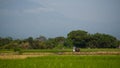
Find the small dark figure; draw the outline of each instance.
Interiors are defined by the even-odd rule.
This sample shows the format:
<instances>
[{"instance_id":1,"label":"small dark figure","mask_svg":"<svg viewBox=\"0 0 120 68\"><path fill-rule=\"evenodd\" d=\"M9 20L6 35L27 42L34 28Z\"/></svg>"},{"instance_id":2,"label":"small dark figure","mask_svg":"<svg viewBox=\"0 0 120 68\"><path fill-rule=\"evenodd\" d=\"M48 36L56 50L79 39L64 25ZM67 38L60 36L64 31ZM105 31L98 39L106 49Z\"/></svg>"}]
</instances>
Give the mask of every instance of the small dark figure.
<instances>
[{"instance_id":1,"label":"small dark figure","mask_svg":"<svg viewBox=\"0 0 120 68\"><path fill-rule=\"evenodd\" d=\"M79 48L75 48L75 52L80 52L80 49Z\"/></svg>"}]
</instances>

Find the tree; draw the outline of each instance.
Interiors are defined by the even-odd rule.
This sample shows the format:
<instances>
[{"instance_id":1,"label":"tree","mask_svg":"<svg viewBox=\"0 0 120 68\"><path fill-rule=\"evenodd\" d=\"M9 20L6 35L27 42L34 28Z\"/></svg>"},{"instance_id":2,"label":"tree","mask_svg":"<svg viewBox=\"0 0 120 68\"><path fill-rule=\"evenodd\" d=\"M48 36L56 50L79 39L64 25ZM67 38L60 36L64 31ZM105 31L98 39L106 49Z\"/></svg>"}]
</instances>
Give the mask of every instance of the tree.
<instances>
[{"instance_id":1,"label":"tree","mask_svg":"<svg viewBox=\"0 0 120 68\"><path fill-rule=\"evenodd\" d=\"M90 37L92 38L88 41L87 45L91 48L97 48L95 47L100 48L116 48L118 45L118 40L114 37L108 34L95 33L95 34Z\"/></svg>"},{"instance_id":2,"label":"tree","mask_svg":"<svg viewBox=\"0 0 120 68\"><path fill-rule=\"evenodd\" d=\"M55 40L55 42L63 44L65 42L65 38L63 37L56 37Z\"/></svg>"},{"instance_id":3,"label":"tree","mask_svg":"<svg viewBox=\"0 0 120 68\"><path fill-rule=\"evenodd\" d=\"M67 38L64 43L64 46L70 48L74 47L73 46L73 44L72 40L71 40Z\"/></svg>"},{"instance_id":4,"label":"tree","mask_svg":"<svg viewBox=\"0 0 120 68\"><path fill-rule=\"evenodd\" d=\"M56 46L55 47L59 49L63 49L64 47L65 38L60 36L55 38L54 39L56 43Z\"/></svg>"},{"instance_id":5,"label":"tree","mask_svg":"<svg viewBox=\"0 0 120 68\"><path fill-rule=\"evenodd\" d=\"M25 40L28 41L31 45L33 41L33 37L29 37Z\"/></svg>"},{"instance_id":6,"label":"tree","mask_svg":"<svg viewBox=\"0 0 120 68\"><path fill-rule=\"evenodd\" d=\"M19 44L17 42L13 41L8 44L4 45L4 48L7 49L12 49L19 48Z\"/></svg>"},{"instance_id":7,"label":"tree","mask_svg":"<svg viewBox=\"0 0 120 68\"><path fill-rule=\"evenodd\" d=\"M120 47L120 40L119 40L115 37L111 35L107 34L96 33L94 34L90 34L87 32L83 30L76 30L72 31L67 34L67 38L61 36L53 38L49 38L48 40L45 36L39 36L38 38L34 39L32 38L34 37L28 37L28 38L23 40L17 39L13 39L10 37L4 37L6 38L0 37L0 49L15 49L16 51L16 48L29 49L47 49L58 48L60 49L65 47L72 48L73 46L79 48L79 47L86 48L116 48Z\"/></svg>"},{"instance_id":8,"label":"tree","mask_svg":"<svg viewBox=\"0 0 120 68\"><path fill-rule=\"evenodd\" d=\"M0 37L0 48L2 48L6 45L13 41L14 40L10 37L8 37L4 38Z\"/></svg>"},{"instance_id":9,"label":"tree","mask_svg":"<svg viewBox=\"0 0 120 68\"><path fill-rule=\"evenodd\" d=\"M37 48L42 49L47 49L46 43L42 41L40 41L38 46L37 47Z\"/></svg>"},{"instance_id":10,"label":"tree","mask_svg":"<svg viewBox=\"0 0 120 68\"><path fill-rule=\"evenodd\" d=\"M25 49L30 49L31 48L29 43L27 42L23 42L20 44L20 48Z\"/></svg>"},{"instance_id":11,"label":"tree","mask_svg":"<svg viewBox=\"0 0 120 68\"><path fill-rule=\"evenodd\" d=\"M53 38L49 38L46 42L47 48L50 49L54 48L56 45L55 39Z\"/></svg>"},{"instance_id":12,"label":"tree","mask_svg":"<svg viewBox=\"0 0 120 68\"><path fill-rule=\"evenodd\" d=\"M27 37L29 38L25 39L25 42L28 42L31 48L34 49L35 45L34 47L33 43L34 45L34 41L33 37Z\"/></svg>"},{"instance_id":13,"label":"tree","mask_svg":"<svg viewBox=\"0 0 120 68\"><path fill-rule=\"evenodd\" d=\"M70 31L72 32L68 33L67 38L71 40L72 40L74 46L79 47L86 47L86 39L88 35L89 34L85 31L81 30L77 30L75 31Z\"/></svg>"},{"instance_id":14,"label":"tree","mask_svg":"<svg viewBox=\"0 0 120 68\"><path fill-rule=\"evenodd\" d=\"M36 38L36 40L41 41L46 41L47 40L45 36L38 36L40 37Z\"/></svg>"}]
</instances>

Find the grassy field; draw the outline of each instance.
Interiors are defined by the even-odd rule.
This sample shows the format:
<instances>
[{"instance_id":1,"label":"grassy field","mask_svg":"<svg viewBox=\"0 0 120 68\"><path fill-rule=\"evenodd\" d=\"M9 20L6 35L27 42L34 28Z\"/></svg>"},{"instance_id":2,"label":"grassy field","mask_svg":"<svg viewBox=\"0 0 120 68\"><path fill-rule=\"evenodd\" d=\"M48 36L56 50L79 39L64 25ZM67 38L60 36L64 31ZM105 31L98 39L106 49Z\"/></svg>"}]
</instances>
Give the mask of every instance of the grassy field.
<instances>
[{"instance_id":1,"label":"grassy field","mask_svg":"<svg viewBox=\"0 0 120 68\"><path fill-rule=\"evenodd\" d=\"M91 55L87 56L75 56L77 55L69 56L70 55L66 56L61 55L63 56L58 55L60 56L55 55L57 56L47 56L35 57L24 59L1 59L0 62L0 68L120 68L120 57L119 55L115 56L117 55L111 55L97 56L98 55L94 56L96 55L92 56Z\"/></svg>"},{"instance_id":2,"label":"grassy field","mask_svg":"<svg viewBox=\"0 0 120 68\"><path fill-rule=\"evenodd\" d=\"M21 54L17 54L12 50L0 50L0 68L120 68L120 49L81 49L80 48L81 52L77 52L73 53L72 50L73 49L39 49L37 50L21 50L24 52ZM58 54L61 53L63 54Z\"/></svg>"},{"instance_id":3,"label":"grassy field","mask_svg":"<svg viewBox=\"0 0 120 68\"><path fill-rule=\"evenodd\" d=\"M72 52L72 49L30 49L26 50L21 50L26 53L31 52ZM120 49L115 48L117 49L110 49L112 48L108 49L85 49L81 48L80 51L81 52L100 52L98 51L105 52L120 52ZM12 48L11 50L0 50L0 53L9 53L13 52Z\"/></svg>"},{"instance_id":4,"label":"grassy field","mask_svg":"<svg viewBox=\"0 0 120 68\"><path fill-rule=\"evenodd\" d=\"M72 52L72 49L40 49L36 50L32 49L34 50L22 50L25 52ZM100 51L105 52L103 51L108 52L120 52L120 49L85 49L81 48L80 51L81 52L99 52Z\"/></svg>"}]
</instances>

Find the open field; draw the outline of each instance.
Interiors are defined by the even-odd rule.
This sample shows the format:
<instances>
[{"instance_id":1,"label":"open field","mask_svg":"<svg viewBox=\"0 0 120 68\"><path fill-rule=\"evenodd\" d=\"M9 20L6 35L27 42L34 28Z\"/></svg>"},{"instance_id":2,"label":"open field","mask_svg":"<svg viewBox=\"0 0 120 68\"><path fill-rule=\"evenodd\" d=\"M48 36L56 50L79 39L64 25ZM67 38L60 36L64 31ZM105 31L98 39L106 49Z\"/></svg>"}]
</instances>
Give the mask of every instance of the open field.
<instances>
[{"instance_id":1,"label":"open field","mask_svg":"<svg viewBox=\"0 0 120 68\"><path fill-rule=\"evenodd\" d=\"M75 55L73 56L85 56L89 55L87 56L92 55L99 55L97 56L102 55L100 56L109 55L116 55L117 56L118 55L119 57L120 53L120 52L61 52L55 53L51 53L47 52L49 53L45 52L47 53L43 52L45 53L36 52L32 52L30 53L31 52L27 53L20 54L12 53L1 53L0 55L0 59L24 59L30 57L35 57L48 56L57 56L55 55L62 56L71 55L71 56Z\"/></svg>"},{"instance_id":2,"label":"open field","mask_svg":"<svg viewBox=\"0 0 120 68\"><path fill-rule=\"evenodd\" d=\"M60 50L56 49L50 49L52 50L48 49L43 49L39 50L23 50L23 53L21 54L18 53L13 51L14 50L0 50L0 59L16 59L21 58L19 59L24 59L28 57L35 57L42 56L57 55L120 55L120 49L81 49L81 51L79 52L72 52L72 49L66 49L62 50L58 49Z\"/></svg>"},{"instance_id":3,"label":"open field","mask_svg":"<svg viewBox=\"0 0 120 68\"><path fill-rule=\"evenodd\" d=\"M81 52L72 52L72 49L66 49L62 50L52 49L54 50L46 49L48 50L44 49L46 50L22 50L25 51L21 54L19 54L15 52L12 51L14 50L0 50L0 68L120 68L120 49L81 49Z\"/></svg>"},{"instance_id":4,"label":"open field","mask_svg":"<svg viewBox=\"0 0 120 68\"><path fill-rule=\"evenodd\" d=\"M23 50L23 52L72 52L72 49L29 49L27 50ZM108 49L85 49L81 48L80 51L81 52L100 52L98 51L103 52L120 52L120 49L115 48L117 49L110 49L112 48ZM12 48L11 50L7 50L3 49L4 50L0 50L0 53L8 53L13 52Z\"/></svg>"},{"instance_id":5,"label":"open field","mask_svg":"<svg viewBox=\"0 0 120 68\"><path fill-rule=\"evenodd\" d=\"M115 56L117 55L110 55L98 56L94 55L93 57L93 55L85 56L86 55L82 56L75 56L69 55L63 56L65 55L60 55L58 56L47 56L35 57L23 59L1 59L0 62L0 68L119 68L120 66L120 57L119 55Z\"/></svg>"},{"instance_id":6,"label":"open field","mask_svg":"<svg viewBox=\"0 0 120 68\"><path fill-rule=\"evenodd\" d=\"M72 49L38 49L36 50L23 50L23 51L28 53L29 52L72 52ZM120 52L120 49L82 49L81 47L80 52Z\"/></svg>"}]
</instances>

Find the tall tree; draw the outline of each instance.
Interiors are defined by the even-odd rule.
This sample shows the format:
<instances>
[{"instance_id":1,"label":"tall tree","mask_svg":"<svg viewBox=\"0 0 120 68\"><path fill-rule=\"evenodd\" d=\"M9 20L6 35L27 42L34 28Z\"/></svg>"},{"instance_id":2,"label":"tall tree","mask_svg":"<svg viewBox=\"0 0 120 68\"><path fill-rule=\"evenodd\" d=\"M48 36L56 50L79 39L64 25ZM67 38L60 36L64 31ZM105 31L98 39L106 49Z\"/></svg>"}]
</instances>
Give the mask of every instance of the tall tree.
<instances>
[{"instance_id":1,"label":"tall tree","mask_svg":"<svg viewBox=\"0 0 120 68\"><path fill-rule=\"evenodd\" d=\"M74 46L79 47L86 47L86 39L88 35L88 32L81 30L77 30L75 31L70 31L72 32L68 33L67 38L68 36L68 39L72 40Z\"/></svg>"},{"instance_id":2,"label":"tall tree","mask_svg":"<svg viewBox=\"0 0 120 68\"><path fill-rule=\"evenodd\" d=\"M88 41L87 45L91 48L97 48L95 47L100 48L116 48L118 45L118 40L114 37L108 34L106 34L96 33L92 35L90 40Z\"/></svg>"},{"instance_id":3,"label":"tall tree","mask_svg":"<svg viewBox=\"0 0 120 68\"><path fill-rule=\"evenodd\" d=\"M46 41L48 39L44 36L38 36L40 37L36 38L36 40L41 41Z\"/></svg>"}]
</instances>

